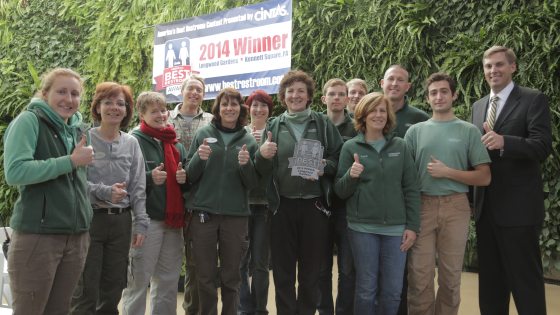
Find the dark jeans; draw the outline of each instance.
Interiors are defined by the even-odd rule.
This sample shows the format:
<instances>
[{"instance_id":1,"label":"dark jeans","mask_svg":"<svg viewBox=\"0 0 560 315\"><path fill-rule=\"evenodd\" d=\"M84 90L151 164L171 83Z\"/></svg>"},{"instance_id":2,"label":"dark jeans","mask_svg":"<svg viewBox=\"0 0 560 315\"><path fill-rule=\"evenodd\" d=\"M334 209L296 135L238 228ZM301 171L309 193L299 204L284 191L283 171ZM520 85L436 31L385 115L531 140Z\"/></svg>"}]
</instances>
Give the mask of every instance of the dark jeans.
<instances>
[{"instance_id":1,"label":"dark jeans","mask_svg":"<svg viewBox=\"0 0 560 315\"><path fill-rule=\"evenodd\" d=\"M355 286L355 272L352 254L350 244L348 239L346 213L345 209L334 210L330 219L329 236L329 240L326 261L321 271L321 275L319 287L319 296L318 311L320 315L330 315L334 314L335 308L333 304L332 293L332 277L333 255L333 245L336 244L337 250L338 276L338 293L336 299L336 315L350 315L354 314L353 309Z\"/></svg>"},{"instance_id":2,"label":"dark jeans","mask_svg":"<svg viewBox=\"0 0 560 315\"><path fill-rule=\"evenodd\" d=\"M270 223L268 214L269 210L267 205L250 205L252 214L249 218L249 249L241 263L241 278L239 314L268 314L267 308L269 281L269 273L268 268L269 260L270 238Z\"/></svg>"},{"instance_id":3,"label":"dark jeans","mask_svg":"<svg viewBox=\"0 0 560 315\"><path fill-rule=\"evenodd\" d=\"M325 214L318 210L315 205L319 198L305 199L290 199L282 197L278 211L272 216L271 229L271 250L274 281L276 293L276 306L278 315L314 315L318 301L318 286L321 266L324 262L327 248L328 224L328 219ZM298 284L296 298L296 266Z\"/></svg>"},{"instance_id":4,"label":"dark jeans","mask_svg":"<svg viewBox=\"0 0 560 315\"><path fill-rule=\"evenodd\" d=\"M131 211L117 215L103 214L94 214L89 232L91 240L85 265L81 276L72 298L72 309L71 314L75 315L82 314L118 314L118 305L123 291L127 283L127 275L128 257L131 241Z\"/></svg>"}]
</instances>

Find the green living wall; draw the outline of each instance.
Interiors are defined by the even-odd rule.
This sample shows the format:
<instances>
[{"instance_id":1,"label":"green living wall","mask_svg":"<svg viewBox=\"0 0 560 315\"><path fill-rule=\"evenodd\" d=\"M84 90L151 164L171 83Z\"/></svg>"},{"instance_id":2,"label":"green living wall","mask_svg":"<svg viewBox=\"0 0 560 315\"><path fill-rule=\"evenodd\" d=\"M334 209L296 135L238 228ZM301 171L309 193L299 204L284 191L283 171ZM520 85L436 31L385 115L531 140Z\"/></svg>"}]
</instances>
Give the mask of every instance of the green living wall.
<instances>
[{"instance_id":1,"label":"green living wall","mask_svg":"<svg viewBox=\"0 0 560 315\"><path fill-rule=\"evenodd\" d=\"M558 106L560 99L560 0L535 1L441 0L406 1L392 0L293 0L293 67L310 72L320 86L330 78L337 77L344 79L359 77L366 79L373 91L379 89L378 83L388 65L400 63L410 71L413 86L409 94L412 103L426 109L422 81L432 72L443 70L457 78L460 96L455 109L460 117L468 118L472 102L489 92L482 74L481 58L483 51L494 44L506 45L514 49L518 56L518 71L514 78L517 83L539 89L548 95L553 116L554 152L543 166L545 185L544 194L547 212L542 235L543 260L546 267L560 269L560 209L559 142L558 128L560 121ZM79 71L87 80L82 106L85 113L97 83L112 80L131 85L136 94L151 87L152 45L155 24L211 13L259 1L203 0L92 0L86 1L64 0L0 0L0 136L7 125L24 107L38 86L40 73L57 66L70 67ZM5 185L0 165L0 212L4 221L9 215L16 196L16 188ZM475 263L473 235L468 244L467 263ZM315 104L320 104L318 92Z\"/></svg>"}]
</instances>

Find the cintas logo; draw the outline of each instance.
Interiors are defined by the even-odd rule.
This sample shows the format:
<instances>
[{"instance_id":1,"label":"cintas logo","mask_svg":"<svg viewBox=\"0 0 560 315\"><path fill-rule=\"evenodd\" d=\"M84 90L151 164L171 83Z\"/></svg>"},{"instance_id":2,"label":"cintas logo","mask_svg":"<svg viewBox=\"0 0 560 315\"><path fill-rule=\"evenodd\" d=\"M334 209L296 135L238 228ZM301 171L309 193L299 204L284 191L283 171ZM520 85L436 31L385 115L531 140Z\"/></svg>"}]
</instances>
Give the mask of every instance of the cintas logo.
<instances>
[{"instance_id":1,"label":"cintas logo","mask_svg":"<svg viewBox=\"0 0 560 315\"><path fill-rule=\"evenodd\" d=\"M272 18L275 18L279 16L286 16L289 14L286 8L286 5L277 5L277 7L269 9L270 10L264 10L261 6L260 10L254 13L254 19L257 21L261 21Z\"/></svg>"}]
</instances>

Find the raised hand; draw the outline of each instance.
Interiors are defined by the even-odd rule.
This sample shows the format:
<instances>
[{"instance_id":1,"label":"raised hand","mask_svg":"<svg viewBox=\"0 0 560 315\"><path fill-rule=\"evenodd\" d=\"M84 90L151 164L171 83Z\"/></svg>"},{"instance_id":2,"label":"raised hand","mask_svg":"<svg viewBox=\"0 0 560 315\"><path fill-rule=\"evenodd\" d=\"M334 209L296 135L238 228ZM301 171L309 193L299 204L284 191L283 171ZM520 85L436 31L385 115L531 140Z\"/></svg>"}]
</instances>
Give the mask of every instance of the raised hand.
<instances>
[{"instance_id":1,"label":"raised hand","mask_svg":"<svg viewBox=\"0 0 560 315\"><path fill-rule=\"evenodd\" d=\"M277 151L277 145L276 143L272 141L272 132L268 130L267 135L267 140L263 143L259 149L261 154L263 158L268 159L270 159L274 157Z\"/></svg>"},{"instance_id":2,"label":"raised hand","mask_svg":"<svg viewBox=\"0 0 560 315\"><path fill-rule=\"evenodd\" d=\"M201 160L208 160L210 155L212 152L212 151L206 139L204 139L203 142L203 144L199 146L198 153L199 156Z\"/></svg>"},{"instance_id":3,"label":"raised hand","mask_svg":"<svg viewBox=\"0 0 560 315\"><path fill-rule=\"evenodd\" d=\"M89 165L93 162L94 152L92 146L87 146L86 136L82 135L80 142L76 146L73 151L70 157L72 164L76 167Z\"/></svg>"},{"instance_id":4,"label":"raised hand","mask_svg":"<svg viewBox=\"0 0 560 315\"><path fill-rule=\"evenodd\" d=\"M186 182L187 176L186 171L183 169L182 164L183 163L179 162L177 168L176 175L176 179L177 183L182 184L183 184Z\"/></svg>"},{"instance_id":5,"label":"raised hand","mask_svg":"<svg viewBox=\"0 0 560 315\"><path fill-rule=\"evenodd\" d=\"M244 144L238 154L238 159L239 165L241 165L242 166L247 164L250 158L249 152L247 150L247 146L248 145Z\"/></svg>"},{"instance_id":6,"label":"raised hand","mask_svg":"<svg viewBox=\"0 0 560 315\"><path fill-rule=\"evenodd\" d=\"M252 134L258 144L259 142L260 144L262 136L262 132L257 130L256 127L253 126L252 130Z\"/></svg>"},{"instance_id":7,"label":"raised hand","mask_svg":"<svg viewBox=\"0 0 560 315\"><path fill-rule=\"evenodd\" d=\"M504 140L503 136L498 134L490 128L487 122L483 122L483 127L486 133L482 136L481 140L484 145L485 145L487 149L492 150L502 150L504 147Z\"/></svg>"},{"instance_id":8,"label":"raised hand","mask_svg":"<svg viewBox=\"0 0 560 315\"><path fill-rule=\"evenodd\" d=\"M362 165L359 160L359 155L356 153L354 153L354 161L350 169L350 173L349 174L351 178L359 178L364 169L363 163Z\"/></svg>"},{"instance_id":9,"label":"raised hand","mask_svg":"<svg viewBox=\"0 0 560 315\"><path fill-rule=\"evenodd\" d=\"M123 200L127 195L128 194L126 190L126 184L127 183L124 182L120 183L116 183L111 186L111 201L114 205L115 204Z\"/></svg>"},{"instance_id":10,"label":"raised hand","mask_svg":"<svg viewBox=\"0 0 560 315\"><path fill-rule=\"evenodd\" d=\"M164 165L162 162L160 165L152 170L152 177L154 184L158 185L162 185L165 181L167 176L167 174L164 170Z\"/></svg>"}]
</instances>

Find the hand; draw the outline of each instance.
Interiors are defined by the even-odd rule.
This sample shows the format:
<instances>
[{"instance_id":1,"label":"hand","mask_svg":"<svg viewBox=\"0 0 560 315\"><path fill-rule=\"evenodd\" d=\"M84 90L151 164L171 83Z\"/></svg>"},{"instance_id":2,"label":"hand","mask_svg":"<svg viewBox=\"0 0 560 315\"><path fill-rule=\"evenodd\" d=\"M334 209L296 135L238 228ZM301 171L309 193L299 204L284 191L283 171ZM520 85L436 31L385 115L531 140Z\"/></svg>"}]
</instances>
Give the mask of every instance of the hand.
<instances>
[{"instance_id":1,"label":"hand","mask_svg":"<svg viewBox=\"0 0 560 315\"><path fill-rule=\"evenodd\" d=\"M272 158L276 155L277 149L277 145L276 143L272 141L272 135L271 131L267 131L267 139L261 146L259 150L263 158L267 159L271 159Z\"/></svg>"},{"instance_id":2,"label":"hand","mask_svg":"<svg viewBox=\"0 0 560 315\"><path fill-rule=\"evenodd\" d=\"M186 182L187 176L186 171L183 169L181 161L180 163L179 161L176 173L176 179L177 183L182 184L183 184Z\"/></svg>"},{"instance_id":3,"label":"hand","mask_svg":"<svg viewBox=\"0 0 560 315\"><path fill-rule=\"evenodd\" d=\"M153 182L157 185L161 185L165 182L167 175L167 174L164 170L164 165L162 162L160 165L152 170L152 176Z\"/></svg>"},{"instance_id":4,"label":"hand","mask_svg":"<svg viewBox=\"0 0 560 315\"><path fill-rule=\"evenodd\" d=\"M416 232L415 232L411 230L405 230L403 234L400 249L403 253L410 249L413 245L417 237Z\"/></svg>"},{"instance_id":5,"label":"hand","mask_svg":"<svg viewBox=\"0 0 560 315\"><path fill-rule=\"evenodd\" d=\"M323 167L321 170L317 169L316 172L317 176L301 176L302 178L306 180L315 181L319 179L319 177L323 176L324 174L324 168L326 165L326 160L324 159L322 159L321 163Z\"/></svg>"},{"instance_id":6,"label":"hand","mask_svg":"<svg viewBox=\"0 0 560 315\"><path fill-rule=\"evenodd\" d=\"M73 151L70 157L72 164L76 167L89 165L93 163L94 152L92 146L86 146L87 143L85 135L83 135L80 141L76 146Z\"/></svg>"},{"instance_id":7,"label":"hand","mask_svg":"<svg viewBox=\"0 0 560 315\"><path fill-rule=\"evenodd\" d=\"M431 156L431 162L429 162L427 166L427 170L430 175L435 178L445 178L447 177L447 173L448 167L442 162Z\"/></svg>"},{"instance_id":8,"label":"hand","mask_svg":"<svg viewBox=\"0 0 560 315\"><path fill-rule=\"evenodd\" d=\"M132 238L132 242L131 245L134 249L135 248L142 246L145 239L146 238L145 235L139 234L134 234Z\"/></svg>"},{"instance_id":9,"label":"hand","mask_svg":"<svg viewBox=\"0 0 560 315\"><path fill-rule=\"evenodd\" d=\"M322 164L322 168L319 170L317 172L318 177L320 177L324 175L324 168L326 167L326 163L327 164L325 159L322 159L321 164Z\"/></svg>"},{"instance_id":10,"label":"hand","mask_svg":"<svg viewBox=\"0 0 560 315\"><path fill-rule=\"evenodd\" d=\"M126 186L126 182L121 182L123 183L116 183L111 186L111 201L114 205L115 204L123 200L127 195Z\"/></svg>"},{"instance_id":11,"label":"hand","mask_svg":"<svg viewBox=\"0 0 560 315\"><path fill-rule=\"evenodd\" d=\"M247 164L250 158L250 155L248 151L247 150L247 146L248 145L244 144L238 154L238 159L239 165L243 166Z\"/></svg>"},{"instance_id":12,"label":"hand","mask_svg":"<svg viewBox=\"0 0 560 315\"><path fill-rule=\"evenodd\" d=\"M198 153L200 159L205 161L209 159L209 157L212 152L212 151L206 139L204 139L203 142L203 144L199 146Z\"/></svg>"},{"instance_id":13,"label":"hand","mask_svg":"<svg viewBox=\"0 0 560 315\"><path fill-rule=\"evenodd\" d=\"M259 142L260 144L262 136L262 132L257 130L254 126L252 129L252 134L258 144Z\"/></svg>"},{"instance_id":14,"label":"hand","mask_svg":"<svg viewBox=\"0 0 560 315\"><path fill-rule=\"evenodd\" d=\"M487 123L488 122L484 122L483 127L486 133L482 136L481 140L488 150L502 150L504 147L504 140L503 136L498 134L492 130L490 128Z\"/></svg>"},{"instance_id":15,"label":"hand","mask_svg":"<svg viewBox=\"0 0 560 315\"><path fill-rule=\"evenodd\" d=\"M354 161L351 167L350 172L349 174L351 178L355 178L355 179L359 178L364 169L363 163L362 165L359 160L359 155L356 153L354 153Z\"/></svg>"}]
</instances>

